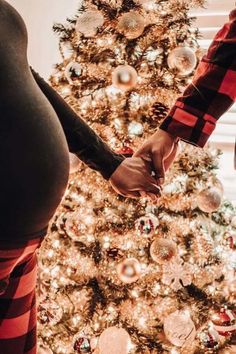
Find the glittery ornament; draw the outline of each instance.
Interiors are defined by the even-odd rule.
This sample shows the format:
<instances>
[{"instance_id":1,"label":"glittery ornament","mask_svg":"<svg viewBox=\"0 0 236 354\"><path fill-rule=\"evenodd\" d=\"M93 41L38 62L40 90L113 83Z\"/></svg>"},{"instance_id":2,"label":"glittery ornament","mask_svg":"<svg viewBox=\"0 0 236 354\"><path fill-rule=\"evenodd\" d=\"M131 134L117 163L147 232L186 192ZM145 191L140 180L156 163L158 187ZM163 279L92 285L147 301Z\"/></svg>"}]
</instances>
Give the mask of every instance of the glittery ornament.
<instances>
[{"instance_id":1,"label":"glittery ornament","mask_svg":"<svg viewBox=\"0 0 236 354\"><path fill-rule=\"evenodd\" d=\"M81 14L78 18L76 24L76 31L82 33L86 37L93 37L96 35L98 28L102 27L104 22L104 17L102 13L98 11L94 10L90 10Z\"/></svg>"},{"instance_id":2,"label":"glittery ornament","mask_svg":"<svg viewBox=\"0 0 236 354\"><path fill-rule=\"evenodd\" d=\"M176 48L171 51L169 55L167 60L169 68L177 70L179 76L186 76L192 73L195 67L196 67L197 61L196 56L194 52L191 48L182 46Z\"/></svg>"},{"instance_id":3,"label":"glittery ornament","mask_svg":"<svg viewBox=\"0 0 236 354\"><path fill-rule=\"evenodd\" d=\"M44 302L41 302L38 308L39 312L39 322L42 324L49 324L52 326L57 324L61 319L63 315L63 310L60 306L53 302L46 301L42 301Z\"/></svg>"},{"instance_id":4,"label":"glittery ornament","mask_svg":"<svg viewBox=\"0 0 236 354\"><path fill-rule=\"evenodd\" d=\"M162 282L167 285L171 287L174 291L178 291L179 290L184 286L190 285L192 281L192 276L193 270L191 265L187 263L184 263L182 259L178 257L173 258L170 262L168 262L163 264L163 269Z\"/></svg>"},{"instance_id":5,"label":"glittery ornament","mask_svg":"<svg viewBox=\"0 0 236 354\"><path fill-rule=\"evenodd\" d=\"M197 204L200 209L204 212L211 213L215 211L220 207L222 200L222 195L218 188L214 187L210 187L206 189L205 189L198 194L197 199Z\"/></svg>"},{"instance_id":6,"label":"glittery ornament","mask_svg":"<svg viewBox=\"0 0 236 354\"><path fill-rule=\"evenodd\" d=\"M116 151L116 153L123 155L127 157L131 157L134 153L134 150L128 146L123 146L123 147Z\"/></svg>"},{"instance_id":7,"label":"glittery ornament","mask_svg":"<svg viewBox=\"0 0 236 354\"><path fill-rule=\"evenodd\" d=\"M76 62L71 62L66 66L65 71L65 76L70 84L76 81L81 76L82 72L82 68L80 64Z\"/></svg>"},{"instance_id":8,"label":"glittery ornament","mask_svg":"<svg viewBox=\"0 0 236 354\"><path fill-rule=\"evenodd\" d=\"M170 240L163 238L156 238L158 239L154 240L150 248L150 254L153 260L158 263L160 264L164 264L165 262L169 262L172 258L176 256L177 252L177 247L176 243Z\"/></svg>"},{"instance_id":9,"label":"glittery ornament","mask_svg":"<svg viewBox=\"0 0 236 354\"><path fill-rule=\"evenodd\" d=\"M195 339L196 335L196 330L195 325L191 318L189 314L184 312L178 311L174 311L176 312L172 313L165 318L164 323L164 332L168 340L174 345L178 347L181 347L189 345Z\"/></svg>"},{"instance_id":10,"label":"glittery ornament","mask_svg":"<svg viewBox=\"0 0 236 354\"><path fill-rule=\"evenodd\" d=\"M81 161L79 159L75 154L69 153L70 169L70 174L74 173L78 171L81 165Z\"/></svg>"},{"instance_id":11,"label":"glittery ornament","mask_svg":"<svg viewBox=\"0 0 236 354\"><path fill-rule=\"evenodd\" d=\"M128 258L118 264L117 268L117 272L119 279L123 282L127 284L130 284L137 281L139 279L141 272L141 268L140 264L138 260L134 258Z\"/></svg>"},{"instance_id":12,"label":"glittery ornament","mask_svg":"<svg viewBox=\"0 0 236 354\"><path fill-rule=\"evenodd\" d=\"M150 213L148 214L143 216L136 220L135 225L136 229L138 230L141 235L149 235L153 233L155 231L159 224L159 220L158 219L154 214Z\"/></svg>"},{"instance_id":13,"label":"glittery ornament","mask_svg":"<svg viewBox=\"0 0 236 354\"><path fill-rule=\"evenodd\" d=\"M131 122L128 126L128 132L130 137L139 136L141 136L143 134L144 128L142 124L138 122L135 121Z\"/></svg>"},{"instance_id":14,"label":"glittery ornament","mask_svg":"<svg viewBox=\"0 0 236 354\"><path fill-rule=\"evenodd\" d=\"M118 23L117 30L127 38L129 39L133 39L137 38L143 33L145 26L145 20L138 12L132 11L129 12L124 14L119 18Z\"/></svg>"},{"instance_id":15,"label":"glittery ornament","mask_svg":"<svg viewBox=\"0 0 236 354\"><path fill-rule=\"evenodd\" d=\"M67 234L72 240L77 241L78 241L79 236L84 235L82 234L91 233L92 235L94 228L94 216L91 211L87 208L85 207L86 208L81 207L79 211L76 211L72 213L67 213L65 216L66 219L65 224L65 230Z\"/></svg>"},{"instance_id":16,"label":"glittery ornament","mask_svg":"<svg viewBox=\"0 0 236 354\"><path fill-rule=\"evenodd\" d=\"M130 337L128 333L125 329L116 327L109 327L103 331L99 339L98 345L99 351L100 354L128 354L129 350L130 342L131 342Z\"/></svg>"},{"instance_id":17,"label":"glittery ornament","mask_svg":"<svg viewBox=\"0 0 236 354\"><path fill-rule=\"evenodd\" d=\"M208 328L210 329L204 331L199 334L199 338L202 346L203 348L212 349L216 349L219 347L219 343L220 341L218 333L212 328Z\"/></svg>"},{"instance_id":18,"label":"glittery ornament","mask_svg":"<svg viewBox=\"0 0 236 354\"><path fill-rule=\"evenodd\" d=\"M228 309L223 308L218 312L214 313L211 318L212 323L214 329L222 336L226 336L224 337L230 336L235 333L236 333L236 316L234 312Z\"/></svg>"},{"instance_id":19,"label":"glittery ornament","mask_svg":"<svg viewBox=\"0 0 236 354\"><path fill-rule=\"evenodd\" d=\"M47 347L42 344L40 344L38 350L37 349L37 354L53 354L53 353L51 349Z\"/></svg>"},{"instance_id":20,"label":"glittery ornament","mask_svg":"<svg viewBox=\"0 0 236 354\"><path fill-rule=\"evenodd\" d=\"M150 46L146 52L145 56L147 60L149 63L150 64L154 64L156 61L159 55L160 56L164 52L163 48L157 48L155 49L151 47Z\"/></svg>"},{"instance_id":21,"label":"glittery ornament","mask_svg":"<svg viewBox=\"0 0 236 354\"><path fill-rule=\"evenodd\" d=\"M135 87L137 83L137 80L138 76L136 71L132 66L128 65L118 65L120 66L116 67L112 74L112 82L114 86L124 91L127 91Z\"/></svg>"},{"instance_id":22,"label":"glittery ornament","mask_svg":"<svg viewBox=\"0 0 236 354\"><path fill-rule=\"evenodd\" d=\"M85 337L80 337L75 340L75 342L73 348L76 352L81 354L85 353L89 353L91 352L91 348L89 339Z\"/></svg>"},{"instance_id":23,"label":"glittery ornament","mask_svg":"<svg viewBox=\"0 0 236 354\"><path fill-rule=\"evenodd\" d=\"M234 9L230 12L229 16L229 20L231 21L235 21L236 19L236 9Z\"/></svg>"},{"instance_id":24,"label":"glittery ornament","mask_svg":"<svg viewBox=\"0 0 236 354\"><path fill-rule=\"evenodd\" d=\"M196 230L196 237L193 238L192 244L192 248L196 257L196 261L199 265L203 265L206 264L209 259L212 255L212 253L214 249L214 242L211 236L208 232L201 232L200 230L198 234Z\"/></svg>"}]
</instances>

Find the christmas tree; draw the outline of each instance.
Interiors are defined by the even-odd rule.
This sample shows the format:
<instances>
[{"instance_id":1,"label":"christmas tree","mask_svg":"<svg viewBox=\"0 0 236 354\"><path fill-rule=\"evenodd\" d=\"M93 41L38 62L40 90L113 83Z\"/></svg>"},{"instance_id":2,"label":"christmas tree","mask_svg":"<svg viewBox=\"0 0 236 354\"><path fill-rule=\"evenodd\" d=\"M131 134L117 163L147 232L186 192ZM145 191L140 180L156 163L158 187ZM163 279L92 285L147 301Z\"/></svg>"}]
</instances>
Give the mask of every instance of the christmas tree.
<instances>
[{"instance_id":1,"label":"christmas tree","mask_svg":"<svg viewBox=\"0 0 236 354\"><path fill-rule=\"evenodd\" d=\"M236 218L235 209L229 201L224 200L222 183L217 179L217 162L220 152L209 148L201 149L182 142L178 157L169 172L160 198L155 203L143 198L135 200L118 196L100 176L80 162L76 156L71 155L71 175L67 191L50 226L50 231L39 253L38 297L39 309L38 329L40 353L148 354L165 353L235 353L235 314L234 310L236 283L234 277L236 262ZM115 151L128 156L151 134L156 130L176 98L191 80L201 53L197 42L199 35L189 14L190 7L203 5L203 0L85 0L74 17L67 19L66 24L54 24L54 30L59 34L62 62L56 65L50 80L52 85L74 109Z\"/></svg>"}]
</instances>

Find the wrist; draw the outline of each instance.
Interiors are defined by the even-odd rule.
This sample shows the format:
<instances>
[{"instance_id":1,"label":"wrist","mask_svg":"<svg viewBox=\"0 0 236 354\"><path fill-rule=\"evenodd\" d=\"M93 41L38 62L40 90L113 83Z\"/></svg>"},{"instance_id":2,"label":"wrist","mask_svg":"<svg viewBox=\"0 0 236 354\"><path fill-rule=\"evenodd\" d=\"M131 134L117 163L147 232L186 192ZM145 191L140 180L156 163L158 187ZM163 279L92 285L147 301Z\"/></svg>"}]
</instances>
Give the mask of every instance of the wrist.
<instances>
[{"instance_id":1,"label":"wrist","mask_svg":"<svg viewBox=\"0 0 236 354\"><path fill-rule=\"evenodd\" d=\"M177 135L167 132L167 131L160 128L159 127L159 131L166 136L167 136L174 142L172 143L176 143L176 144L180 141L180 137L177 136Z\"/></svg>"}]
</instances>

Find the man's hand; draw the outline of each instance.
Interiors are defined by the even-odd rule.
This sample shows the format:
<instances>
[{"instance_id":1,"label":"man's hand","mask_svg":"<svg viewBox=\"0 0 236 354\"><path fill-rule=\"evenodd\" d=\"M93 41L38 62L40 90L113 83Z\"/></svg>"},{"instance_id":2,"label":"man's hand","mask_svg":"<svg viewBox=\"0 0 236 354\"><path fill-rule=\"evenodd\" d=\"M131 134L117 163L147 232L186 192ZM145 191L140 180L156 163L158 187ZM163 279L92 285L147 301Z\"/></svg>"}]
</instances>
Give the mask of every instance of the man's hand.
<instances>
[{"instance_id":1,"label":"man's hand","mask_svg":"<svg viewBox=\"0 0 236 354\"><path fill-rule=\"evenodd\" d=\"M119 166L112 175L109 180L114 190L118 193L126 197L135 198L142 196L142 192L151 193L149 194L152 198L160 195L160 189L157 185L155 178L151 177L151 173L150 164L146 163L142 158L136 157L132 157L130 158L126 158Z\"/></svg>"},{"instance_id":2,"label":"man's hand","mask_svg":"<svg viewBox=\"0 0 236 354\"><path fill-rule=\"evenodd\" d=\"M152 135L134 155L136 157L140 157L146 161L150 164L151 168L155 173L156 181L158 185L162 185L164 183L165 175L166 170L170 167L174 160L177 152L179 138L175 137L164 131L158 128L157 132Z\"/></svg>"}]
</instances>

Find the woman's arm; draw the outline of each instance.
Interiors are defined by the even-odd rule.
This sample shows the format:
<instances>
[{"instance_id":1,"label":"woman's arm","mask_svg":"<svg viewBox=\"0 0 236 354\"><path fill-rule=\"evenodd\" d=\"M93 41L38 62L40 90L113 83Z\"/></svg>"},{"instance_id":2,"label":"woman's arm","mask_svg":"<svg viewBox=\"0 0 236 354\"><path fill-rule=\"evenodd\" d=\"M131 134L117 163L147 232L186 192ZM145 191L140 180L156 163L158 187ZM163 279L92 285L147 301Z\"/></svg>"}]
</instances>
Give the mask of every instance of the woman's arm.
<instances>
[{"instance_id":1,"label":"woman's arm","mask_svg":"<svg viewBox=\"0 0 236 354\"><path fill-rule=\"evenodd\" d=\"M64 131L67 141L69 147L69 151L75 154L85 163L91 168L100 172L105 179L109 179L112 174L124 159L124 157L113 152L108 146L76 113L54 89L37 73L31 68L30 68L34 78L38 85L53 107L60 121Z\"/></svg>"},{"instance_id":2,"label":"woman's arm","mask_svg":"<svg viewBox=\"0 0 236 354\"><path fill-rule=\"evenodd\" d=\"M175 104L166 118L161 125L160 129L164 130L170 134L178 137L187 142L203 147L206 143L215 128L217 121L231 106L236 100L236 19L225 24L221 30L216 35L207 53L202 59L197 69L192 83L187 87L182 96L178 98Z\"/></svg>"}]
</instances>

